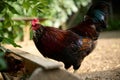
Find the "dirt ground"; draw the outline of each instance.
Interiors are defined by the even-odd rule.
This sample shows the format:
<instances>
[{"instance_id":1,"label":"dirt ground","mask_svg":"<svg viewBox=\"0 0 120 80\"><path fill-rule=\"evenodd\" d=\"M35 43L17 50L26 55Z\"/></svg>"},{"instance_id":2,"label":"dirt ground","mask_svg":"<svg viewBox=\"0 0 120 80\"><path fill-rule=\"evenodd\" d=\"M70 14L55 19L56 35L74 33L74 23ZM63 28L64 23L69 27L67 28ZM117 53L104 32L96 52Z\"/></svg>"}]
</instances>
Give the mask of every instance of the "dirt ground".
<instances>
[{"instance_id":1,"label":"dirt ground","mask_svg":"<svg viewBox=\"0 0 120 80\"><path fill-rule=\"evenodd\" d=\"M98 38L98 43L95 50L88 56L86 57L82 63L82 64L78 72L77 73L82 80L120 80L120 31L115 31L117 32L105 32L101 33L99 40Z\"/></svg>"},{"instance_id":2,"label":"dirt ground","mask_svg":"<svg viewBox=\"0 0 120 80\"><path fill-rule=\"evenodd\" d=\"M120 80L120 31L114 31L110 32L102 32L99 39L98 38L98 43L94 51L84 59L80 68L75 74L76 75L81 79L79 80ZM40 56L41 56L35 47L32 41L25 43L21 43L20 46L21 44L23 48L21 48L21 49L34 54ZM72 68L70 68L69 71L70 72L72 73Z\"/></svg>"}]
</instances>

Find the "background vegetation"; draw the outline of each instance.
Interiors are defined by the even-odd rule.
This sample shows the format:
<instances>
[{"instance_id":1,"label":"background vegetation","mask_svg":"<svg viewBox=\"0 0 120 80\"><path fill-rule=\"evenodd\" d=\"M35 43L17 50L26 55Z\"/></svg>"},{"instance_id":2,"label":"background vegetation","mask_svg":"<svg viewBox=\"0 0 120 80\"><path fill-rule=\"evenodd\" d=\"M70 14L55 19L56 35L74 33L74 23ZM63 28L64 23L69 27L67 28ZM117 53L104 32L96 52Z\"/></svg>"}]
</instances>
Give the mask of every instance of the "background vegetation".
<instances>
[{"instance_id":1,"label":"background vegetation","mask_svg":"<svg viewBox=\"0 0 120 80\"><path fill-rule=\"evenodd\" d=\"M23 41L25 36L25 34L24 32L30 28L30 22L28 21L22 20L24 18L34 18L36 17L46 19L46 21L42 22L42 24L50 26L58 27L64 29L69 28L75 25L82 20L85 13L91 3L94 2L99 1L97 0L61 0L1 0L0 3L0 39L0 44L3 43L9 43L16 47L21 47L14 42L15 41ZM112 16L110 20L109 18L109 25L108 30L119 30L120 28L120 21L118 17L120 15L115 14L115 16L111 12ZM107 1L111 3L117 4L114 2L117 0L105 0ZM114 5L113 4L113 8L117 11ZM20 21L16 20L16 18L19 19L21 19ZM113 20L113 16L116 17ZM26 30L25 27L28 27ZM29 33L29 32L30 31L26 32ZM115 12L118 13L120 12ZM27 36L29 36L28 34Z\"/></svg>"},{"instance_id":2,"label":"background vegetation","mask_svg":"<svg viewBox=\"0 0 120 80\"><path fill-rule=\"evenodd\" d=\"M12 41L15 40L23 40L23 29L26 25L30 25L28 24L30 23L23 20L19 21L12 20L15 18L22 18L27 17L25 18L32 17L47 18L47 19L43 24L45 25L59 27L61 24L63 28L64 24L66 26L64 27L65 29L67 25L69 27L71 25L75 23L75 22L70 23L68 23L72 21L68 21L72 14L73 15L77 12L83 7L87 6L87 4L91 1L89 0L85 0L87 1L81 0L1 0L0 3L0 21L1 19L0 26L0 41L3 43L9 43L16 47L18 46ZM79 20L76 19L76 22L78 22ZM80 18L82 15L81 13Z\"/></svg>"},{"instance_id":3,"label":"background vegetation","mask_svg":"<svg viewBox=\"0 0 120 80\"><path fill-rule=\"evenodd\" d=\"M28 26L29 26L30 29L30 22L28 21L21 20L19 21L14 19L17 18L32 18L36 17L40 18L44 18L47 20L42 23L42 24L50 26L59 27L63 29L69 28L75 25L82 20L84 15L88 8L90 3L98 1L98 0L63 0L1 0L0 3L0 38L0 42L5 43L9 43L16 47L21 47L13 42L15 41L13 40L18 41L23 41L25 27ZM114 19L110 19L109 22L109 26L108 30L116 30L120 29L120 19L119 21L117 17ZM113 3L112 0L106 0L108 1L112 3ZM115 1L114 2L115 4ZM114 8L114 5L113 6Z\"/></svg>"}]
</instances>

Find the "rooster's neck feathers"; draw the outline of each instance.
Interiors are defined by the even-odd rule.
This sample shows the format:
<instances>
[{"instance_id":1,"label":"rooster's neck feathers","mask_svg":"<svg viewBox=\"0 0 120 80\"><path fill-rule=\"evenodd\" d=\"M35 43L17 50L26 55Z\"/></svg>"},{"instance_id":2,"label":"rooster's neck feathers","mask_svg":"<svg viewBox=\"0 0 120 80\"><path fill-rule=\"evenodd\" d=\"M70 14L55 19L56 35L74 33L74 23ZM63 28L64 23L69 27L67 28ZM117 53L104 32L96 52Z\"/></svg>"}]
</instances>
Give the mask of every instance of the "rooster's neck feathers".
<instances>
[{"instance_id":1,"label":"rooster's neck feathers","mask_svg":"<svg viewBox=\"0 0 120 80\"><path fill-rule=\"evenodd\" d=\"M76 33L80 36L91 38L93 40L97 40L99 35L100 34L96 31L96 27L91 20L86 20L88 21L84 21L79 24L76 26L72 28L71 28L67 30L70 30Z\"/></svg>"},{"instance_id":2,"label":"rooster's neck feathers","mask_svg":"<svg viewBox=\"0 0 120 80\"><path fill-rule=\"evenodd\" d=\"M37 39L41 38L43 36L44 32L44 27L42 25L41 27L36 30L35 30L33 35L36 41L39 41Z\"/></svg>"}]
</instances>

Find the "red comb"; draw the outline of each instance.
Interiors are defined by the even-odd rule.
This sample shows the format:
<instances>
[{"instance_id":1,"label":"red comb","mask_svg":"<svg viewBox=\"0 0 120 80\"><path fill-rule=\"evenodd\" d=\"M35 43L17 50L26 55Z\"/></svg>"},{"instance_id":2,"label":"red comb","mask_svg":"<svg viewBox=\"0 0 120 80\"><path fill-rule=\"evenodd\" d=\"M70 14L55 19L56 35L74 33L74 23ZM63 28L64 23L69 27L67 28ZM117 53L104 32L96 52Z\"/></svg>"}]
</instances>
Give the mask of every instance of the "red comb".
<instances>
[{"instance_id":1,"label":"red comb","mask_svg":"<svg viewBox=\"0 0 120 80\"><path fill-rule=\"evenodd\" d=\"M34 25L39 22L39 19L37 18L32 20L32 25Z\"/></svg>"}]
</instances>

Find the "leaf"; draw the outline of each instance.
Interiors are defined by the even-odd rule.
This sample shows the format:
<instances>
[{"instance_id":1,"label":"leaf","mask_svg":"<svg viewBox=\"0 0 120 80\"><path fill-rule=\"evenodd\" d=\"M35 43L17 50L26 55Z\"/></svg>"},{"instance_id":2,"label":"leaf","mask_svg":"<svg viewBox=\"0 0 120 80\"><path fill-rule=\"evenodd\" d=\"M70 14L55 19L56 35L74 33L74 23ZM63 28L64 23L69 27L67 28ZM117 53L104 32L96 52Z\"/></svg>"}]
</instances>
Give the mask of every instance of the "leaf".
<instances>
[{"instance_id":1,"label":"leaf","mask_svg":"<svg viewBox=\"0 0 120 80\"><path fill-rule=\"evenodd\" d=\"M0 51L0 58L4 56L5 53L1 50Z\"/></svg>"},{"instance_id":2,"label":"leaf","mask_svg":"<svg viewBox=\"0 0 120 80\"><path fill-rule=\"evenodd\" d=\"M4 10L5 6L4 1L0 1L0 13Z\"/></svg>"},{"instance_id":3,"label":"leaf","mask_svg":"<svg viewBox=\"0 0 120 80\"><path fill-rule=\"evenodd\" d=\"M7 64L4 58L4 54L6 54L4 52L0 51L0 71L3 71L7 69Z\"/></svg>"},{"instance_id":4,"label":"leaf","mask_svg":"<svg viewBox=\"0 0 120 80\"><path fill-rule=\"evenodd\" d=\"M15 47L20 47L21 49L21 46L15 43L14 40L13 40L9 38L5 38L4 37L3 42L10 44L11 44Z\"/></svg>"},{"instance_id":5,"label":"leaf","mask_svg":"<svg viewBox=\"0 0 120 80\"><path fill-rule=\"evenodd\" d=\"M15 8L6 2L5 3L5 4L8 8L13 14L19 14Z\"/></svg>"},{"instance_id":6,"label":"leaf","mask_svg":"<svg viewBox=\"0 0 120 80\"><path fill-rule=\"evenodd\" d=\"M18 0L9 0L7 1L15 2Z\"/></svg>"},{"instance_id":7,"label":"leaf","mask_svg":"<svg viewBox=\"0 0 120 80\"><path fill-rule=\"evenodd\" d=\"M4 37L0 37L0 42L2 42L3 38Z\"/></svg>"},{"instance_id":8,"label":"leaf","mask_svg":"<svg viewBox=\"0 0 120 80\"><path fill-rule=\"evenodd\" d=\"M3 71L7 69L7 64L5 60L3 59L5 58L0 58L0 71Z\"/></svg>"}]
</instances>

